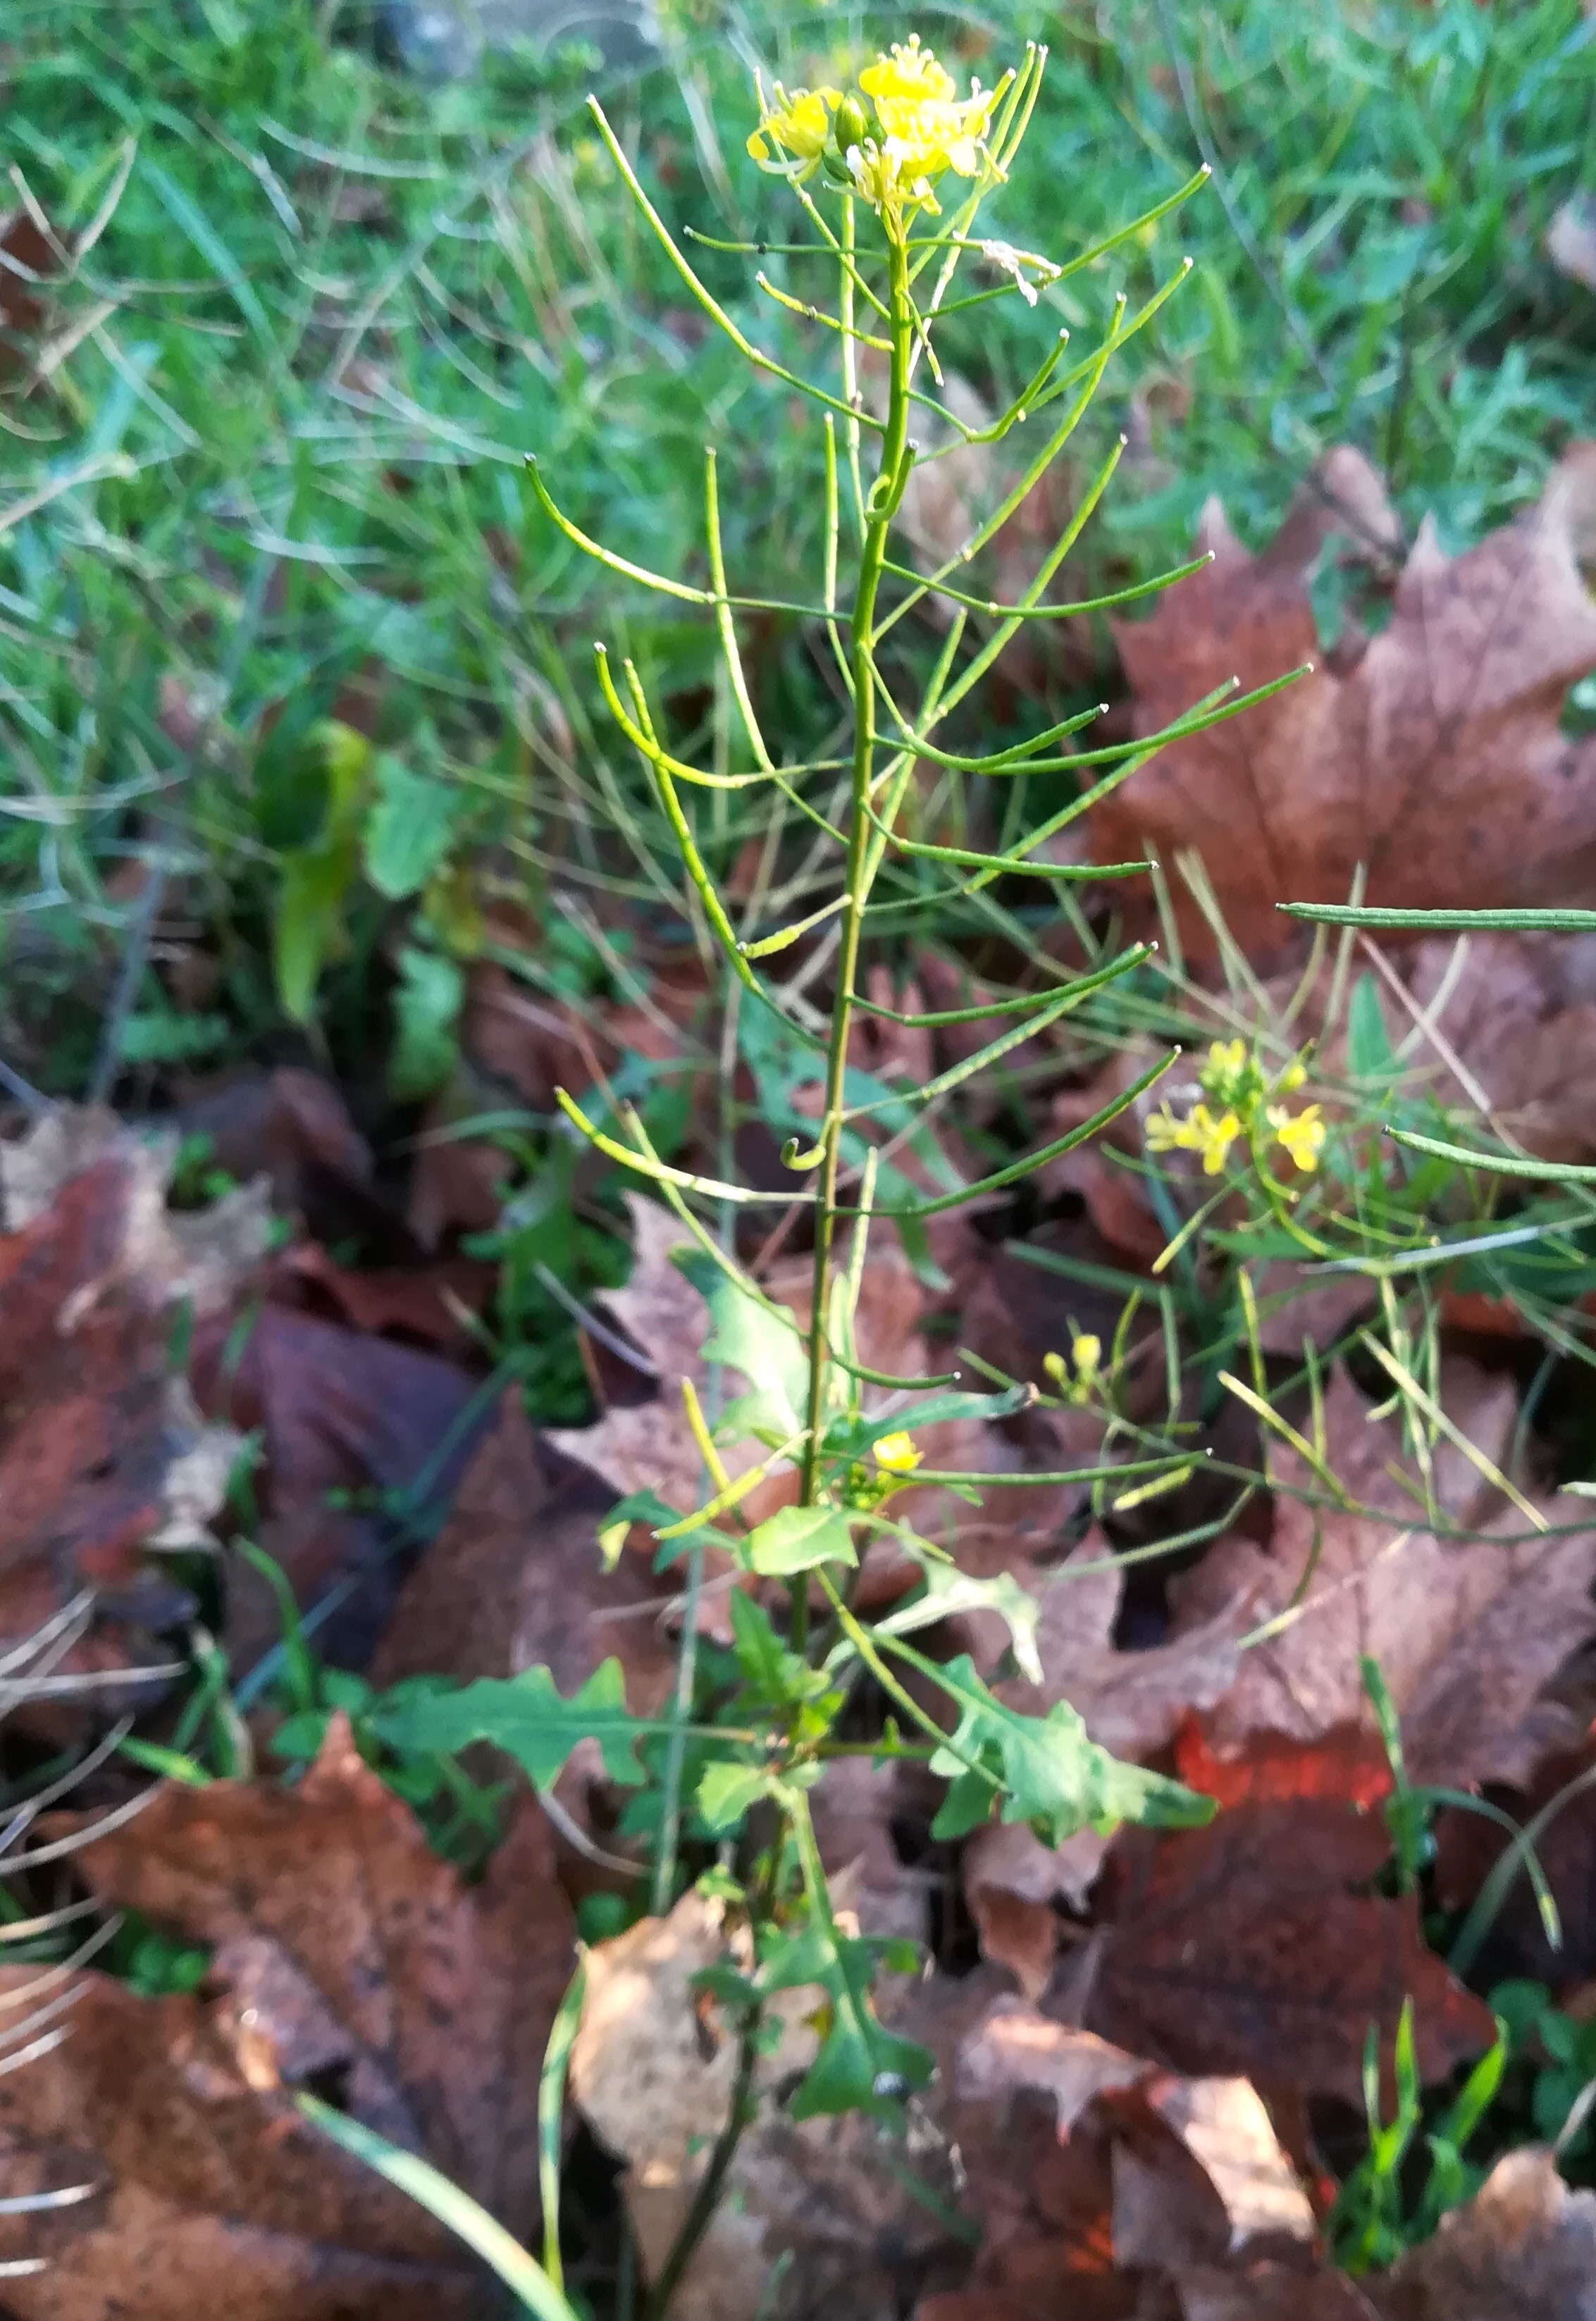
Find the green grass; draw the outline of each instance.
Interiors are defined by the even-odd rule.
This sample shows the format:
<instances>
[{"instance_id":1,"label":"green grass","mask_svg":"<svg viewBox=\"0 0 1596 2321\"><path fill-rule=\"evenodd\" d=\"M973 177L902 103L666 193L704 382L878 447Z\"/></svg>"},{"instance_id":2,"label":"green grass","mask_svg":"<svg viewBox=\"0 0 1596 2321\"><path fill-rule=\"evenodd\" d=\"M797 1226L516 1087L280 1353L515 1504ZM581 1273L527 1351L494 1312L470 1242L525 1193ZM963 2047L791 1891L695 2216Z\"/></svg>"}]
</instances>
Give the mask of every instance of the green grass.
<instances>
[{"instance_id":1,"label":"green grass","mask_svg":"<svg viewBox=\"0 0 1596 2321\"><path fill-rule=\"evenodd\" d=\"M702 443L719 442L728 565L747 591L784 595L817 562L819 440L812 417L706 326L621 193L581 105L593 60L502 59L473 83L437 89L389 70L354 10L325 38L309 0L176 6L168 0L18 0L9 12L5 155L56 232L94 241L32 317L9 275L0 417L0 1059L55 1095L116 1085L127 1103L160 1098L176 1069L310 1056L332 1065L381 1138L450 1073L462 969L496 896L548 923L551 878L663 943L688 942L654 813L593 693L590 639L632 653L684 743L725 712L708 625L596 572L536 512L521 466L531 451L575 520L653 568L702 578ZM993 206L992 229L1065 259L1165 196L1210 151L1219 183L1027 308L1011 300L949 324L951 360L995 401L1012 394L1062 323L1089 348L1121 288L1140 299L1190 250L1196 275L1127 353L1078 439L1078 483L1129 421L1134 448L1077 559L1087 589L1180 560L1202 499L1219 491L1245 537L1264 539L1317 451L1350 437L1385 467L1409 531L1427 507L1457 546L1530 499L1567 435L1596 431L1596 297L1555 276L1540 248L1548 219L1586 175L1596 29L1573 0L1483 10L1469 0L1150 5L1116 10L1110 42L1094 8L922 11L925 31L990 77L1026 33L1045 32L1054 51L1020 183ZM902 27L896 14L675 2L659 68L599 87L665 214L727 238L779 231L778 195L743 156L753 63L813 81ZM825 751L834 705L807 624L773 615L751 642L762 713L796 753ZM704 274L743 327L794 361L818 350L753 287L750 260L705 250ZM534 991L631 997L573 924L564 948L515 959ZM1114 681L1101 636L1042 678L1054 714ZM717 796L701 836L718 875L751 831L742 806ZM202 997L179 997L169 967L173 924L205 962ZM671 1094L631 1069L670 1142ZM771 278L801 293L801 261L770 256ZM369 728L363 748L325 721Z\"/></svg>"}]
</instances>

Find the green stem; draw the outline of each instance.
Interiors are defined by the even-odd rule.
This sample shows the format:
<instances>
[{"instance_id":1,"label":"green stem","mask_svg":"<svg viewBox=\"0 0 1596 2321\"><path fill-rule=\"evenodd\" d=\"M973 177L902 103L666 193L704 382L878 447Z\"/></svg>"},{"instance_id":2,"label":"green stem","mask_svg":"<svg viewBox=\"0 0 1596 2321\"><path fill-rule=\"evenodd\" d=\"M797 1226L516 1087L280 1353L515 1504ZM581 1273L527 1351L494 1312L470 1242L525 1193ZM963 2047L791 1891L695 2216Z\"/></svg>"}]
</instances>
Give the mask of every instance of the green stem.
<instances>
[{"instance_id":1,"label":"green stem","mask_svg":"<svg viewBox=\"0 0 1596 2321\"><path fill-rule=\"evenodd\" d=\"M889 526L904 484L913 323L908 286L907 254L900 233L890 240L889 296L891 349L889 408L879 469L866 505L860 570L850 622L850 650L855 723L844 908L826 1069L812 1292L807 1444L802 1474L802 1502L812 1506L818 1494L825 1381L828 1364L827 1307L842 1148L844 1101L849 1033L865 904L870 891L870 802L874 775L876 693L873 662L875 605L886 556ZM802 1574L792 1583L791 1638L795 1652L807 1649L808 1619L808 1578Z\"/></svg>"}]
</instances>

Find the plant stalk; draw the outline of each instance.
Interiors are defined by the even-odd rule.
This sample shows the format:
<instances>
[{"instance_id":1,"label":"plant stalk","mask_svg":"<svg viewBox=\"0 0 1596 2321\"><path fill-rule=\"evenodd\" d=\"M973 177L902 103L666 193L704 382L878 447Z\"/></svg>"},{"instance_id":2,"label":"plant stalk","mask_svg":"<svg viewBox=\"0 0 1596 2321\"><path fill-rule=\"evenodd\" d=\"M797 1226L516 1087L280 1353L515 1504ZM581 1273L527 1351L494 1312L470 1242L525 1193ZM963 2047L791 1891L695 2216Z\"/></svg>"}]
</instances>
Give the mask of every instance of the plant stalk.
<instances>
[{"instance_id":1,"label":"plant stalk","mask_svg":"<svg viewBox=\"0 0 1596 2321\"><path fill-rule=\"evenodd\" d=\"M873 655L875 609L890 526L905 482L913 321L906 241L900 223L889 223L889 287L891 350L888 416L878 472L867 502L859 577L850 619L850 655L854 724L845 886L826 1069L812 1289L807 1444L802 1472L801 1503L813 1506L818 1495L825 1394L829 1352L827 1327L831 1270L842 1149L848 1043L864 909L870 890L871 825L868 809L874 778L876 696ZM798 1575L791 1591L791 1643L800 1654L807 1648L808 1577Z\"/></svg>"}]
</instances>

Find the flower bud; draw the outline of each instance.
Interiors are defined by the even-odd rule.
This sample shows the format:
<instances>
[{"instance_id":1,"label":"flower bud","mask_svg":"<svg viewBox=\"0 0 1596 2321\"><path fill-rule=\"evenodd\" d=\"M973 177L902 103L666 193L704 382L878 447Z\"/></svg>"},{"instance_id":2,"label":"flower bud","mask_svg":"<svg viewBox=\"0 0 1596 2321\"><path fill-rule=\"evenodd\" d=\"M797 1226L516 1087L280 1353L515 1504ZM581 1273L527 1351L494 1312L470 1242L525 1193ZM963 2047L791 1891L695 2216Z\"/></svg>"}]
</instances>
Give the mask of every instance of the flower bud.
<instances>
[{"instance_id":1,"label":"flower bud","mask_svg":"<svg viewBox=\"0 0 1596 2321\"><path fill-rule=\"evenodd\" d=\"M834 138L838 150L844 157L852 147L862 145L871 132L871 124L862 100L857 96L848 95L843 97L834 111L833 123Z\"/></svg>"}]
</instances>

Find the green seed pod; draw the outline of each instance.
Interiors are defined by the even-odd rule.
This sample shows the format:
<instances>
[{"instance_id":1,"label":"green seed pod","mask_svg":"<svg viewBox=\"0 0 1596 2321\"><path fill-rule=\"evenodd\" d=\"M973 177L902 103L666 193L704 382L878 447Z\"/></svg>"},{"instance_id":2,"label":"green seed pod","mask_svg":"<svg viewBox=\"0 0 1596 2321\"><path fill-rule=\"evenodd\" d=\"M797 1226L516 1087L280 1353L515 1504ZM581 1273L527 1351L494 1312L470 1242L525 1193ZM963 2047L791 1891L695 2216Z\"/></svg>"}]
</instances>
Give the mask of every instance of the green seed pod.
<instances>
[{"instance_id":1,"label":"green seed pod","mask_svg":"<svg viewBox=\"0 0 1596 2321\"><path fill-rule=\"evenodd\" d=\"M839 152L845 156L851 147L862 146L871 132L871 123L861 97L850 95L844 96L834 112L833 125L834 141Z\"/></svg>"}]
</instances>

